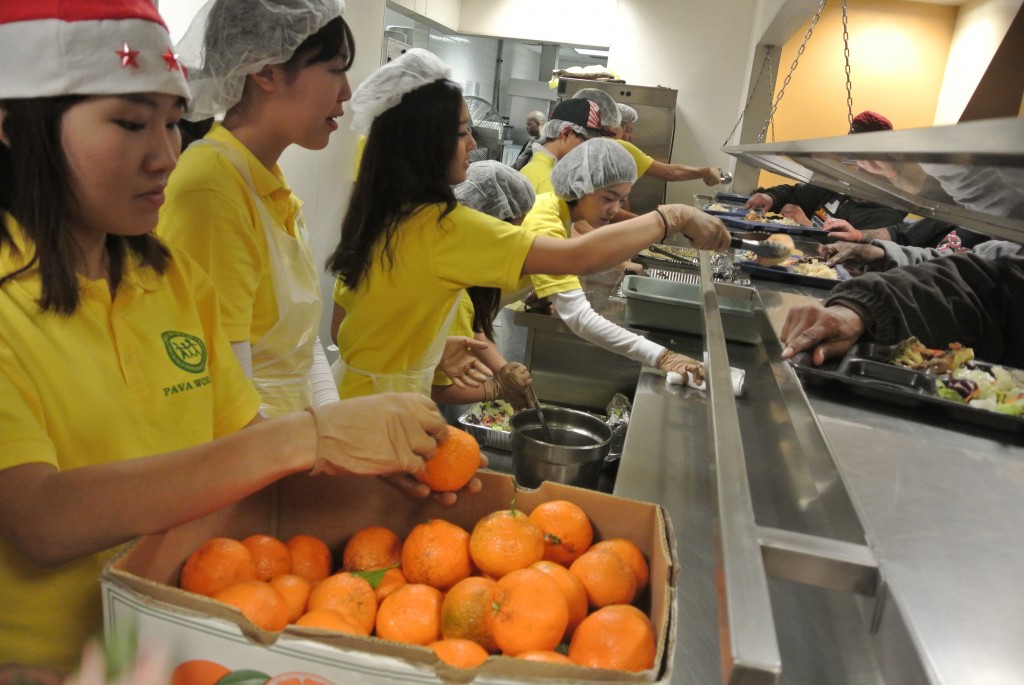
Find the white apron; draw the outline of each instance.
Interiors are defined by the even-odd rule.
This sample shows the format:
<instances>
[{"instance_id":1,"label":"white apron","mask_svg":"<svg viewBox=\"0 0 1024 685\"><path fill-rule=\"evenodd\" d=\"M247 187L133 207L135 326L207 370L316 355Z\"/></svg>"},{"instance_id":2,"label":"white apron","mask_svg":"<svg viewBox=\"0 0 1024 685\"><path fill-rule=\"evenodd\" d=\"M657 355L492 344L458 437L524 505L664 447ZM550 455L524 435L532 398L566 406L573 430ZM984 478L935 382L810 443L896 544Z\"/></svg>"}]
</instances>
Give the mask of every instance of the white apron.
<instances>
[{"instance_id":1,"label":"white apron","mask_svg":"<svg viewBox=\"0 0 1024 685\"><path fill-rule=\"evenodd\" d=\"M313 258L310 238L300 209L295 220L295 236L278 228L257 191L245 158L229 145L203 138L192 145L212 145L237 169L246 183L266 238L279 320L251 347L252 363L252 380L262 399L260 413L268 418L303 409L312 404L312 394L308 376L313 360L313 345L316 340L322 308L319 279Z\"/></svg>"},{"instance_id":2,"label":"white apron","mask_svg":"<svg viewBox=\"0 0 1024 685\"><path fill-rule=\"evenodd\" d=\"M388 392L412 392L430 396L431 389L436 368L442 357L446 340L458 308L459 297L456 297L454 302L434 339L423 355L406 370L390 373L381 373L368 371L349 366L340 357L331 367L340 388L347 374L351 373L361 375L371 379L373 395Z\"/></svg>"}]
</instances>

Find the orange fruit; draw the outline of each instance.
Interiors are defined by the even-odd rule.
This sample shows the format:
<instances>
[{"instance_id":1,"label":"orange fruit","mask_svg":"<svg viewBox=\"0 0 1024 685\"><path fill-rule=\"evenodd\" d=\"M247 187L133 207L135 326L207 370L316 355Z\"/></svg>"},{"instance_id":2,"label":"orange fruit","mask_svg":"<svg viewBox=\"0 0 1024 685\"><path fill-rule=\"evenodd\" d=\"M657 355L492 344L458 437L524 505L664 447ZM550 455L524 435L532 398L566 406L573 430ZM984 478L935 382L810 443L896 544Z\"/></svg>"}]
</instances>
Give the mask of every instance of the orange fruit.
<instances>
[{"instance_id":1,"label":"orange fruit","mask_svg":"<svg viewBox=\"0 0 1024 685\"><path fill-rule=\"evenodd\" d=\"M369 634L359 625L341 613L330 609L313 609L299 617L295 622L296 626L314 627L333 631L365 636Z\"/></svg>"},{"instance_id":2,"label":"orange fruit","mask_svg":"<svg viewBox=\"0 0 1024 685\"><path fill-rule=\"evenodd\" d=\"M344 547L342 561L342 570L349 571L361 571L385 568L399 564L401 560L402 539L388 528L377 526L371 526L356 532L348 541Z\"/></svg>"},{"instance_id":3,"label":"orange fruit","mask_svg":"<svg viewBox=\"0 0 1024 685\"><path fill-rule=\"evenodd\" d=\"M309 597L308 609L330 609L340 613L362 629L366 635L372 634L376 614L378 609L375 591L367 580L346 571L332 575L315 585Z\"/></svg>"},{"instance_id":4,"label":"orange fruit","mask_svg":"<svg viewBox=\"0 0 1024 685\"><path fill-rule=\"evenodd\" d=\"M426 484L435 492L458 491L471 480L480 466L481 456L480 448L475 438L467 432L453 426L449 426L442 441L438 443L437 448L433 456L425 462L425 469L415 475L417 479Z\"/></svg>"},{"instance_id":5,"label":"orange fruit","mask_svg":"<svg viewBox=\"0 0 1024 685\"><path fill-rule=\"evenodd\" d=\"M446 638L459 638L472 640L488 651L497 652L497 646L494 640L491 624L494 613L495 595L498 586L495 581L481 576L471 576L459 582L447 592L442 603L441 616L441 633Z\"/></svg>"},{"instance_id":6,"label":"orange fruit","mask_svg":"<svg viewBox=\"0 0 1024 685\"><path fill-rule=\"evenodd\" d=\"M445 638L429 645L430 649L436 654L441 661L458 668L474 668L485 662L489 656L488 652L477 643L467 639L451 638Z\"/></svg>"},{"instance_id":7,"label":"orange fruit","mask_svg":"<svg viewBox=\"0 0 1024 685\"><path fill-rule=\"evenodd\" d=\"M215 662L204 660L190 660L178 664L172 672L169 685L213 685L225 675L230 673L230 669Z\"/></svg>"},{"instance_id":8,"label":"orange fruit","mask_svg":"<svg viewBox=\"0 0 1024 685\"><path fill-rule=\"evenodd\" d=\"M179 584L182 589L208 596L212 596L230 585L254 579L254 572L251 555L247 548L239 542L230 538L216 537L208 540L201 544L187 559L179 577Z\"/></svg>"},{"instance_id":9,"label":"orange fruit","mask_svg":"<svg viewBox=\"0 0 1024 685\"><path fill-rule=\"evenodd\" d=\"M637 580L636 596L639 596L647 586L649 579L649 566L645 556L638 546L630 540L623 538L612 538L595 544L591 549L607 549L619 555L632 569Z\"/></svg>"},{"instance_id":10,"label":"orange fruit","mask_svg":"<svg viewBox=\"0 0 1024 685\"><path fill-rule=\"evenodd\" d=\"M567 656L556 651L537 650L519 653L515 658L537 662L570 665L574 665L574 662Z\"/></svg>"},{"instance_id":11,"label":"orange fruit","mask_svg":"<svg viewBox=\"0 0 1024 685\"><path fill-rule=\"evenodd\" d=\"M563 565L568 566L589 548L593 540L593 528L588 516L577 504L564 500L555 500L539 504L529 515L529 519L543 532L545 548L543 558Z\"/></svg>"},{"instance_id":12,"label":"orange fruit","mask_svg":"<svg viewBox=\"0 0 1024 685\"><path fill-rule=\"evenodd\" d=\"M290 573L292 564L291 553L283 542L269 535L255 534L241 540L242 544L249 550L252 560L256 579L266 581L278 576Z\"/></svg>"},{"instance_id":13,"label":"orange fruit","mask_svg":"<svg viewBox=\"0 0 1024 685\"><path fill-rule=\"evenodd\" d=\"M568 604L561 589L553 579L539 570L527 568L510 572L497 581L498 590L496 596L497 611L493 618L492 626L495 642L505 655L514 656L524 651L545 650L554 650L565 633L569 618Z\"/></svg>"},{"instance_id":14,"label":"orange fruit","mask_svg":"<svg viewBox=\"0 0 1024 685\"><path fill-rule=\"evenodd\" d=\"M402 571L408 583L429 585L439 589L447 590L472 573L469 544L470 534L460 527L440 519L433 519L425 523L415 526L407 536L402 549Z\"/></svg>"},{"instance_id":15,"label":"orange fruit","mask_svg":"<svg viewBox=\"0 0 1024 685\"><path fill-rule=\"evenodd\" d=\"M281 631L288 623L288 606L284 598L265 581L250 580L228 586L214 595L213 599L238 608L246 618L258 627L268 631Z\"/></svg>"},{"instance_id":16,"label":"orange fruit","mask_svg":"<svg viewBox=\"0 0 1024 685\"><path fill-rule=\"evenodd\" d=\"M571 564L569 570L580 580L586 590L589 606L598 608L613 604L631 604L636 594L636 577L629 564L617 554L608 550L589 550Z\"/></svg>"},{"instance_id":17,"label":"orange fruit","mask_svg":"<svg viewBox=\"0 0 1024 685\"><path fill-rule=\"evenodd\" d=\"M271 587L278 591L285 600L289 610L289 623L293 622L306 612L309 597L312 587L311 583L303 577L292 574L285 574L276 577L269 581Z\"/></svg>"},{"instance_id":18,"label":"orange fruit","mask_svg":"<svg viewBox=\"0 0 1024 685\"><path fill-rule=\"evenodd\" d=\"M291 538L285 543L292 556L292 573L303 577L314 584L330 576L332 565L332 557L330 549L322 540L311 535L299 534Z\"/></svg>"},{"instance_id":19,"label":"orange fruit","mask_svg":"<svg viewBox=\"0 0 1024 685\"><path fill-rule=\"evenodd\" d=\"M382 639L411 644L426 646L441 639L440 620L442 593L438 589L428 585L409 583L397 589L385 598L378 611L376 623L376 635Z\"/></svg>"},{"instance_id":20,"label":"orange fruit","mask_svg":"<svg viewBox=\"0 0 1024 685\"><path fill-rule=\"evenodd\" d=\"M652 624L648 617L640 610L630 605L611 605L594 611L583 621L574 634L568 650L569 657L573 662L582 666L638 672L654 667L657 648Z\"/></svg>"},{"instance_id":21,"label":"orange fruit","mask_svg":"<svg viewBox=\"0 0 1024 685\"><path fill-rule=\"evenodd\" d=\"M469 540L469 549L474 563L485 574L499 578L514 570L525 568L542 559L544 554L544 538L542 533L523 512L511 508L493 512L478 520L474 527Z\"/></svg>"},{"instance_id":22,"label":"orange fruit","mask_svg":"<svg viewBox=\"0 0 1024 685\"><path fill-rule=\"evenodd\" d=\"M379 604L383 599L396 589L401 586L408 583L400 568L389 568L384 573L381 581L375 589L375 594Z\"/></svg>"},{"instance_id":23,"label":"orange fruit","mask_svg":"<svg viewBox=\"0 0 1024 685\"><path fill-rule=\"evenodd\" d=\"M578 625L586 616L588 612L588 600L586 591L580 580L566 568L552 561L542 560L534 564L530 567L546 574L556 582L566 598L569 611L569 619L565 634L566 638L570 637Z\"/></svg>"}]
</instances>

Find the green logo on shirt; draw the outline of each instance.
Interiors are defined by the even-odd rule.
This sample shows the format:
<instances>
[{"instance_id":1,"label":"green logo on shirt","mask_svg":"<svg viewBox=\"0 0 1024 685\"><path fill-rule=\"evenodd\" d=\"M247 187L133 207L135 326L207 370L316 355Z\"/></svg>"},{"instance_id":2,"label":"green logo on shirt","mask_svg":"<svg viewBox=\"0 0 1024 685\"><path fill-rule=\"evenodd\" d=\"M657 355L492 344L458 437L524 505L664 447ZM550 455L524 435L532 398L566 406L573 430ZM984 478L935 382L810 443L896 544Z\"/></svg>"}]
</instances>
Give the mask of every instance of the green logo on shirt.
<instances>
[{"instance_id":1,"label":"green logo on shirt","mask_svg":"<svg viewBox=\"0 0 1024 685\"><path fill-rule=\"evenodd\" d=\"M200 373L205 370L207 359L207 352L205 344L200 338L188 334L175 331L165 331L161 336L168 354L172 362L181 369L194 373Z\"/></svg>"}]
</instances>

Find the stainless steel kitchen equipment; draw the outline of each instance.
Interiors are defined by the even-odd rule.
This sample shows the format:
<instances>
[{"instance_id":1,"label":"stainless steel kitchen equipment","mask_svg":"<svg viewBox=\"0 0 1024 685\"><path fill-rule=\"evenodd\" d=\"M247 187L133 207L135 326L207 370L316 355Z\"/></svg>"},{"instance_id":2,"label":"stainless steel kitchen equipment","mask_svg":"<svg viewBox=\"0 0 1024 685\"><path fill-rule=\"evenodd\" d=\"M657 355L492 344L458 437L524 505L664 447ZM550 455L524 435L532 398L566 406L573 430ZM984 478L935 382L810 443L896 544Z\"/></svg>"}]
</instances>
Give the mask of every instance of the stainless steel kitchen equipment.
<instances>
[{"instance_id":1,"label":"stainless steel kitchen equipment","mask_svg":"<svg viewBox=\"0 0 1024 685\"><path fill-rule=\"evenodd\" d=\"M557 89L559 100L570 98L583 88L594 88L604 91L617 102L636 108L639 118L631 142L658 161L670 162L675 130L675 112L677 91L673 89L612 82L605 82L580 79L560 78ZM636 213L644 213L654 209L665 201L666 181L645 176L637 180L630 194L630 209Z\"/></svg>"},{"instance_id":2,"label":"stainless steel kitchen equipment","mask_svg":"<svg viewBox=\"0 0 1024 685\"><path fill-rule=\"evenodd\" d=\"M535 488L546 480L593 489L597 487L604 461L609 452L613 429L603 420L581 411L558 407L545 407L546 423L542 425L536 408L520 411L510 420L513 467L517 482L524 487ZM548 440L545 432L548 428L554 440Z\"/></svg>"}]
</instances>

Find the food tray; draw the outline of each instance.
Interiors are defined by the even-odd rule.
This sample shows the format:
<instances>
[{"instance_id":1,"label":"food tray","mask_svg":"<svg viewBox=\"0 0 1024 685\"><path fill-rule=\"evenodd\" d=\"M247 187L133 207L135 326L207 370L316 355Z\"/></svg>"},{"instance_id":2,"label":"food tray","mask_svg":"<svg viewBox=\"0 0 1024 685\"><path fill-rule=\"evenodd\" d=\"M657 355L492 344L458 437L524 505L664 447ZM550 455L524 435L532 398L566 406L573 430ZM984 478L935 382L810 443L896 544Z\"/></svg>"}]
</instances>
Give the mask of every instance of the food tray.
<instances>
[{"instance_id":1,"label":"food tray","mask_svg":"<svg viewBox=\"0 0 1024 685\"><path fill-rule=\"evenodd\" d=\"M814 366L807 351L799 354L790 359L791 365L804 380L814 383L841 384L857 394L891 403L915 407L929 407L937 409L945 416L965 422L1011 432L1024 432L1024 418L1004 414L945 399L936 395L936 381L943 376L887 363L889 346L861 343L853 346L841 359L828 359L820 366ZM975 361L974 366L987 371L993 365Z\"/></svg>"},{"instance_id":2,"label":"food tray","mask_svg":"<svg viewBox=\"0 0 1024 685\"><path fill-rule=\"evenodd\" d=\"M623 281L621 289L626 298L625 319L627 324L643 327L701 335L704 329L703 315L701 309L701 288L699 284L676 282L633 275L628 275ZM760 340L756 321L753 315L755 290L738 286L729 286L740 294L736 296L719 296L718 300L725 336L729 340L753 344Z\"/></svg>"},{"instance_id":3,"label":"food tray","mask_svg":"<svg viewBox=\"0 0 1024 685\"><path fill-rule=\"evenodd\" d=\"M751 196L749 195L725 192L716 192L713 197L714 201L725 204L737 204L744 205Z\"/></svg>"},{"instance_id":4,"label":"food tray","mask_svg":"<svg viewBox=\"0 0 1024 685\"><path fill-rule=\"evenodd\" d=\"M782 266L775 266L769 267L760 265L750 260L741 260L737 258L737 263L741 271L748 274L753 278L789 283L830 290L840 282L851 278L850 274L843 266L838 264L833 267L839 276L838 280L806 275L790 271L788 267Z\"/></svg>"},{"instance_id":5,"label":"food tray","mask_svg":"<svg viewBox=\"0 0 1024 685\"><path fill-rule=\"evenodd\" d=\"M748 231L761 231L773 233L784 233L792 235L826 237L830 234L823 229L811 226L794 226L770 222L749 221L740 216L727 213L717 215L727 228Z\"/></svg>"},{"instance_id":6,"label":"food tray","mask_svg":"<svg viewBox=\"0 0 1024 685\"><path fill-rule=\"evenodd\" d=\"M486 402L480 402L473 405L458 418L458 422L461 428L472 435L482 447L489 447L506 451L511 451L511 431L488 427L471 422L472 417L479 417Z\"/></svg>"},{"instance_id":7,"label":"food tray","mask_svg":"<svg viewBox=\"0 0 1024 685\"><path fill-rule=\"evenodd\" d=\"M701 207L701 211L717 216L721 216L726 215L743 217L750 211L741 205L730 205L722 203L716 203L725 209L714 208L715 203L710 203Z\"/></svg>"}]
</instances>

